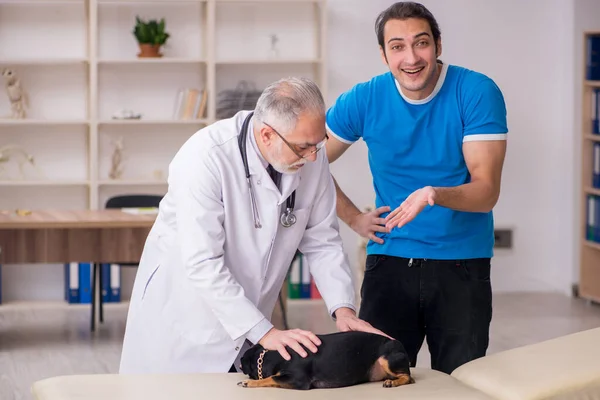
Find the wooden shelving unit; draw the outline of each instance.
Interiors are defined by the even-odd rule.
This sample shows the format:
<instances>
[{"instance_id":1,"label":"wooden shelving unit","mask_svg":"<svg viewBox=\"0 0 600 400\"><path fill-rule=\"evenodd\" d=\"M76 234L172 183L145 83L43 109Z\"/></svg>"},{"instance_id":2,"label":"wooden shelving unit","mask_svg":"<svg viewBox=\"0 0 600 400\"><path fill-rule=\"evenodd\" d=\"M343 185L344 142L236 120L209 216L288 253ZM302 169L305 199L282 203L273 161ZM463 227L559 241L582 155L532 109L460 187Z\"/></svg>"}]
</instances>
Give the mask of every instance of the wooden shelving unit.
<instances>
[{"instance_id":1,"label":"wooden shelving unit","mask_svg":"<svg viewBox=\"0 0 600 400\"><path fill-rule=\"evenodd\" d=\"M600 80L588 80L587 68L588 60L588 37L593 36L600 36L600 32L590 31L584 33L583 42L584 55L583 66L583 74L584 80L582 94L582 128L583 126L581 153L581 168L582 177L580 203L581 208L580 241L580 267L579 296L594 302L600 302L600 237L598 242L589 239L586 232L589 224L588 208L589 196L597 196L600 200L600 189L594 188L592 184L594 163L594 143L600 143L600 134L592 133L592 113L594 89L600 88Z\"/></svg>"},{"instance_id":2,"label":"wooden shelving unit","mask_svg":"<svg viewBox=\"0 0 600 400\"><path fill-rule=\"evenodd\" d=\"M221 91L235 88L239 81L253 81L259 89L278 78L294 75L309 76L319 84L326 98L326 5L324 0L0 0L0 68L14 67L29 95L31 107L25 120L0 119L0 145L19 144L36 157L37 165L47 176L43 178L32 175L23 180L0 178L0 192L11 192L0 200L0 208L102 208L108 196L129 193L165 194L166 182L168 162L185 140L199 129L216 121L218 96ZM132 33L136 15L149 19L166 18L166 27L171 36L161 58L139 60L137 44ZM177 92L186 87L206 88L208 92L206 115L200 119L176 120L172 118ZM108 178L112 143L118 136L124 140L125 172L119 181ZM140 120L114 120L112 114L123 108L143 114ZM269 34L278 34L279 57L269 53ZM0 115L10 113L8 99L0 93ZM13 37L20 37L18 45Z\"/></svg>"}]
</instances>

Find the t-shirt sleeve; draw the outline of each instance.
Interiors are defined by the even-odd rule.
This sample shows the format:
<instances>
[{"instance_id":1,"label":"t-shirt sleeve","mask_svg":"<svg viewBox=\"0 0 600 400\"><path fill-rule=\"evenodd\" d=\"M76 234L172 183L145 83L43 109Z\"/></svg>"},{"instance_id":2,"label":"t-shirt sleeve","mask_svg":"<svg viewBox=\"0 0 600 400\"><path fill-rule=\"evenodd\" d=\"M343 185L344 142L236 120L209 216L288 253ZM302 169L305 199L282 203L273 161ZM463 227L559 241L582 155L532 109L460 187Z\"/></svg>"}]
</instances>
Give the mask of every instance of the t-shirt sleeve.
<instances>
[{"instance_id":1,"label":"t-shirt sleeve","mask_svg":"<svg viewBox=\"0 0 600 400\"><path fill-rule=\"evenodd\" d=\"M471 84L464 98L464 112L463 117L464 121L463 142L469 141L486 140L506 140L508 131L507 124L507 113L504 98L502 93L492 79L485 77Z\"/></svg>"},{"instance_id":2,"label":"t-shirt sleeve","mask_svg":"<svg viewBox=\"0 0 600 400\"><path fill-rule=\"evenodd\" d=\"M333 106L327 111L326 117L327 131L343 143L352 144L363 136L364 117L366 108L366 86L362 82L346 92L342 93L335 102Z\"/></svg>"}]
</instances>

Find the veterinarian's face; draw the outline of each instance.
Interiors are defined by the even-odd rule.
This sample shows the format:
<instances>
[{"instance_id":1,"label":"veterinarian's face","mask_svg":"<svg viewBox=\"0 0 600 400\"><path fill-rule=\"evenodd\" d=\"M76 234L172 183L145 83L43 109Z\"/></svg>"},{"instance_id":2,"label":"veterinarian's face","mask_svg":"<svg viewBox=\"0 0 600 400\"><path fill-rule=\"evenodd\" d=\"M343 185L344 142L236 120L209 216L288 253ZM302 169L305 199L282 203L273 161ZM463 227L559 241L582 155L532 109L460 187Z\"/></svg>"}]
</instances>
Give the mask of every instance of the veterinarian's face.
<instances>
[{"instance_id":1,"label":"veterinarian's face","mask_svg":"<svg viewBox=\"0 0 600 400\"><path fill-rule=\"evenodd\" d=\"M319 150L323 147L326 140L325 122L324 115L317 115L305 113L299 117L296 125L294 131L284 136L272 126L266 125L270 132L271 145L268 160L275 170L281 173L294 174L298 172L307 162L316 160L317 155L314 150Z\"/></svg>"}]
</instances>

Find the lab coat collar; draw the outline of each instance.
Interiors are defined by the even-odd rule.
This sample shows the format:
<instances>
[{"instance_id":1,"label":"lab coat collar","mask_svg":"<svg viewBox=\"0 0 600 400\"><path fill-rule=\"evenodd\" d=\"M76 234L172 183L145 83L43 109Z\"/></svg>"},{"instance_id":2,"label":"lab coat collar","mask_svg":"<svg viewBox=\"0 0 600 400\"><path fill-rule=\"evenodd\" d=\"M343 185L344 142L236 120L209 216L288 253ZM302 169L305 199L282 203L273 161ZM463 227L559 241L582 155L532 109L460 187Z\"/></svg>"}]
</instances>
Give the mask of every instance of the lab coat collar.
<instances>
[{"instance_id":1,"label":"lab coat collar","mask_svg":"<svg viewBox=\"0 0 600 400\"><path fill-rule=\"evenodd\" d=\"M268 167L268 163L259 151L254 132L253 123L254 117L251 117L248 128L247 139L247 148L248 152L247 156L248 160L250 174L257 176L259 180L266 182L266 187L276 191L280 194L280 197L278 203L280 205L285 202L290 195L299 186L301 170L294 174L282 174L281 185L281 193L275 185L266 169Z\"/></svg>"}]
</instances>

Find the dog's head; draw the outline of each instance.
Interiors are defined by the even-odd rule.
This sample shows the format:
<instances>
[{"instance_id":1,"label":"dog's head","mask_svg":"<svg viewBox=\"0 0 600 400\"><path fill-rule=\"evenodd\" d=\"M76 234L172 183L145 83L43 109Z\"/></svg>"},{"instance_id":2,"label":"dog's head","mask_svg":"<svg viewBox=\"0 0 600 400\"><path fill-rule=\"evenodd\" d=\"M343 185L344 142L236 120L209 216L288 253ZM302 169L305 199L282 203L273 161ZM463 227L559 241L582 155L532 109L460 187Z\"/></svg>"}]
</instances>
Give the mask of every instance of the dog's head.
<instances>
[{"instance_id":1,"label":"dog's head","mask_svg":"<svg viewBox=\"0 0 600 400\"><path fill-rule=\"evenodd\" d=\"M262 345L256 344L247 350L241 358L241 368L243 373L247 375L252 379L262 379L268 377L272 374L272 367L267 367L265 360L268 350L264 349ZM260 367L260 373L258 372Z\"/></svg>"}]
</instances>

